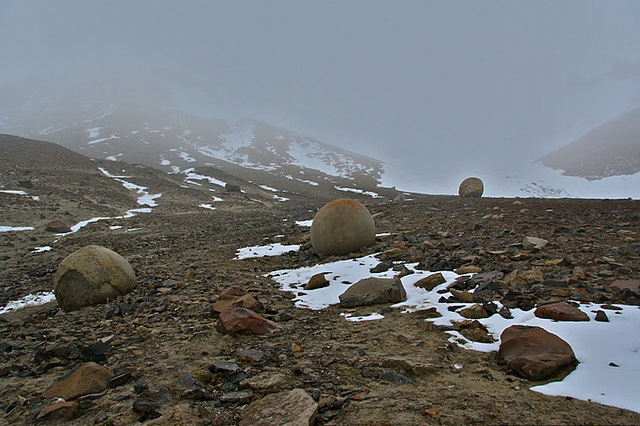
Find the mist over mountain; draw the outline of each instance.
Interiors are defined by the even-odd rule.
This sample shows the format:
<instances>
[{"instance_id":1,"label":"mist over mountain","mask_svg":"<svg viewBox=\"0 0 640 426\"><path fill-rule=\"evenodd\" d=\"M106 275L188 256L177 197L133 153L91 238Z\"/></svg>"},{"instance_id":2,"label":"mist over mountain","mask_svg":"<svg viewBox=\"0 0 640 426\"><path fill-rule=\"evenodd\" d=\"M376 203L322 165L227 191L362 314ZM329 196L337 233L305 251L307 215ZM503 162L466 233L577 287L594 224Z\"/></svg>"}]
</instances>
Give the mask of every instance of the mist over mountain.
<instances>
[{"instance_id":1,"label":"mist over mountain","mask_svg":"<svg viewBox=\"0 0 640 426\"><path fill-rule=\"evenodd\" d=\"M363 163L356 169L387 186L428 193L455 194L460 181L473 174L484 179L490 196L537 196L608 197L635 196L627 182L612 175L604 186L572 179L534 161L640 105L640 58L637 51L639 4L634 1L607 2L583 1L579 9L570 2L542 0L536 3L407 1L399 7L384 1L314 2L304 4L282 0L267 3L183 3L164 0L89 4L72 0L61 0L54 3L4 2L0 15L0 127L3 132L60 142L101 158L134 155L120 148L136 146L134 161L161 162L160 151L174 166L183 167L173 150L193 150L195 162L225 162L236 165L270 167L275 161L292 168L302 148L319 147L311 157L304 155L306 166L322 162L332 174L336 167L349 174L350 162ZM252 143L240 142L239 132L247 134L248 119L255 125ZM218 148L212 161L197 148L210 145ZM147 143L133 143L133 131L146 132ZM239 145L231 150L224 136L230 134ZM89 127L82 122L112 112ZM184 130L208 140L204 143L185 136ZM327 144L345 150L326 155Z\"/></svg>"}]
</instances>

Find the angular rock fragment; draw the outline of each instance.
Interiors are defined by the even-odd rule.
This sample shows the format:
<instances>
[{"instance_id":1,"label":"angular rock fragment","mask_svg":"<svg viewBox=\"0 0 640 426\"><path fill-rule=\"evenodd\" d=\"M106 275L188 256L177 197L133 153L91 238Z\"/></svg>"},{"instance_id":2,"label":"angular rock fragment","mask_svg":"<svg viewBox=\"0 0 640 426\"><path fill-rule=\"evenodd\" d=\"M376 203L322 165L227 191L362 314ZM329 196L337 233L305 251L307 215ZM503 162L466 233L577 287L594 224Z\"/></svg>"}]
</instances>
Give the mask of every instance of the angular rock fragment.
<instances>
[{"instance_id":1,"label":"angular rock fragment","mask_svg":"<svg viewBox=\"0 0 640 426\"><path fill-rule=\"evenodd\" d=\"M442 274L438 272L430 275L417 281L414 286L418 287L423 288L429 291L433 290L437 286L447 281Z\"/></svg>"},{"instance_id":2,"label":"angular rock fragment","mask_svg":"<svg viewBox=\"0 0 640 426\"><path fill-rule=\"evenodd\" d=\"M523 238L522 243L524 250L535 251L542 250L546 246L548 242L547 240L540 238L527 236Z\"/></svg>"},{"instance_id":3,"label":"angular rock fragment","mask_svg":"<svg viewBox=\"0 0 640 426\"><path fill-rule=\"evenodd\" d=\"M36 418L38 420L69 420L76 416L78 410L78 406L76 402L70 401L72 402L59 402L48 406L43 408L38 414Z\"/></svg>"},{"instance_id":4,"label":"angular rock fragment","mask_svg":"<svg viewBox=\"0 0 640 426\"><path fill-rule=\"evenodd\" d=\"M318 412L318 405L306 391L300 388L296 388L288 392L282 392L268 395L261 399L253 402L245 408L240 426L269 425L313 425Z\"/></svg>"},{"instance_id":5,"label":"angular rock fragment","mask_svg":"<svg viewBox=\"0 0 640 426\"><path fill-rule=\"evenodd\" d=\"M264 312L264 306L256 297L237 286L228 288L220 294L217 301L211 306L211 311L214 315L218 315L221 313L237 307L251 310L255 312Z\"/></svg>"},{"instance_id":6,"label":"angular rock fragment","mask_svg":"<svg viewBox=\"0 0 640 426\"><path fill-rule=\"evenodd\" d=\"M267 334L275 332L277 328L276 324L270 321L250 310L243 308L235 308L221 313L218 321L216 325L216 329L220 334L241 335L254 335Z\"/></svg>"},{"instance_id":7,"label":"angular rock fragment","mask_svg":"<svg viewBox=\"0 0 640 426\"><path fill-rule=\"evenodd\" d=\"M58 397L69 401L84 395L99 393L107 389L109 381L113 377L113 373L108 369L92 362L83 364L55 383L42 394L46 398Z\"/></svg>"},{"instance_id":8,"label":"angular rock fragment","mask_svg":"<svg viewBox=\"0 0 640 426\"><path fill-rule=\"evenodd\" d=\"M341 306L346 308L386 303L398 303L406 300L406 292L399 278L390 279L376 278L366 278L355 283L339 296Z\"/></svg>"},{"instance_id":9,"label":"angular rock fragment","mask_svg":"<svg viewBox=\"0 0 640 426\"><path fill-rule=\"evenodd\" d=\"M312 276L304 287L305 290L313 290L326 287L330 285L329 281L325 277L325 273L319 273Z\"/></svg>"}]
</instances>

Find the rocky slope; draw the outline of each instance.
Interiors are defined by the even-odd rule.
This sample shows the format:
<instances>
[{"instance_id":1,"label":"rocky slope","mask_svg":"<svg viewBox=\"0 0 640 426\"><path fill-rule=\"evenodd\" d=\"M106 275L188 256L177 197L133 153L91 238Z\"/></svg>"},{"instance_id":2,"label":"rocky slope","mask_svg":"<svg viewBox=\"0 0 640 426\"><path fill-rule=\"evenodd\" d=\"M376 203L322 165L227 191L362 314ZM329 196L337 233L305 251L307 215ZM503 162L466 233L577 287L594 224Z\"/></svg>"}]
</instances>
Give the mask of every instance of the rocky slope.
<instances>
[{"instance_id":1,"label":"rocky slope","mask_svg":"<svg viewBox=\"0 0 640 426\"><path fill-rule=\"evenodd\" d=\"M563 175L583 177L589 180L594 180L612 176L631 175L640 172L640 108L636 108L617 118L603 124L572 142L542 157L539 161L543 164L554 169L563 169Z\"/></svg>"},{"instance_id":2,"label":"rocky slope","mask_svg":"<svg viewBox=\"0 0 640 426\"><path fill-rule=\"evenodd\" d=\"M235 123L220 119L205 119L174 109L169 103L147 104L141 105L135 102L110 101L103 93L102 101L82 102L77 100L70 105L62 106L55 97L39 97L38 103L0 102L0 131L7 133L54 142L92 158L124 161L142 164L170 172L176 172L194 167L210 166L221 168L250 180L268 173L292 179L307 172L320 176L311 184L333 183L341 185L376 188L383 171L382 162L257 120L244 120Z\"/></svg>"},{"instance_id":3,"label":"rocky slope","mask_svg":"<svg viewBox=\"0 0 640 426\"><path fill-rule=\"evenodd\" d=\"M309 231L295 222L310 219L325 202L335 197L337 191L301 193L284 186L289 201L274 200L270 191L236 178L246 192L229 191L210 181L174 174L125 163L86 159L55 146L29 141L28 151L5 136L0 139L0 183L4 191L23 190L26 194L1 192L2 208L0 225L30 226L35 229L0 234L0 305L38 291L51 289L51 279L61 259L87 244L100 244L121 254L132 264L139 280L138 289L116 301L65 313L53 303L0 316L0 395L3 423L31 423L54 401L41 395L54 381L85 361L94 361L112 371L117 377L105 391L79 398L73 417L74 424L134 424L144 420L151 424L239 424L249 403L279 390L303 389L319 404L318 424L467 424L472 423L639 424L640 414L572 398L547 396L527 389L538 382L525 381L504 366L496 355L464 350L451 342L448 334L424 320L435 313L428 309L408 314L379 305L386 318L377 321L347 322L341 313L370 314L368 308L354 310L331 306L318 312L294 307L295 294L285 292L265 274L279 269L306 266L350 257L317 258L307 246L280 256L234 260L238 248L272 242L305 243ZM379 235L374 245L357 254L385 253L379 258L400 265L419 261L431 268L451 270L470 263L485 272L536 271L543 281L511 287L511 296L523 306L566 299L639 305L638 291L619 291L612 285L615 281L636 279L640 271L640 202L627 200L464 199L457 197L410 194L402 204L392 203L394 192L376 198L352 192L374 214ZM277 332L267 336L232 336L219 334L211 307L221 293L234 284L254 294L265 306L265 316L277 323ZM44 232L44 224L59 217L71 224L94 217L105 217L64 236ZM148 194L162 194L148 212L124 218L125 211L139 207L140 193L121 181L145 187ZM523 237L531 235L550 241L542 250L532 251L522 246ZM50 246L49 251L33 252L37 246ZM219 174L218 180L235 177Z\"/></svg>"}]
</instances>

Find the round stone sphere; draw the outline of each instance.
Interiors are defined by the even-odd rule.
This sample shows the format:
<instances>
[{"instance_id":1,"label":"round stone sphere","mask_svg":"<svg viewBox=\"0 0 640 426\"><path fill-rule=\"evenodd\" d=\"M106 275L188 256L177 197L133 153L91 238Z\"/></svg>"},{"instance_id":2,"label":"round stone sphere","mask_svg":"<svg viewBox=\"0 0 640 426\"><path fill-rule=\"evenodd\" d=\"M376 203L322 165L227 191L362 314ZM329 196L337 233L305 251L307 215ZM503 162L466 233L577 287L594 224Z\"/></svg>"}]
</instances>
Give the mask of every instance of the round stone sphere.
<instances>
[{"instance_id":1,"label":"round stone sphere","mask_svg":"<svg viewBox=\"0 0 640 426\"><path fill-rule=\"evenodd\" d=\"M349 199L338 199L325 204L316 214L311 227L311 243L315 252L320 256L341 255L347 254L358 250L371 244L375 241L375 224L372 216L366 207L357 201Z\"/></svg>"},{"instance_id":2,"label":"round stone sphere","mask_svg":"<svg viewBox=\"0 0 640 426\"><path fill-rule=\"evenodd\" d=\"M462 197L480 197L483 195L484 189L483 181L479 178L475 177L469 177L461 182L458 193Z\"/></svg>"},{"instance_id":3,"label":"round stone sphere","mask_svg":"<svg viewBox=\"0 0 640 426\"><path fill-rule=\"evenodd\" d=\"M121 256L113 251L104 247L96 245L90 245L77 250L65 258L59 265L54 278L54 293L59 306L65 311L74 310L86 306L103 303L118 296L131 292L136 286L136 279L134 271L130 264Z\"/></svg>"}]
</instances>

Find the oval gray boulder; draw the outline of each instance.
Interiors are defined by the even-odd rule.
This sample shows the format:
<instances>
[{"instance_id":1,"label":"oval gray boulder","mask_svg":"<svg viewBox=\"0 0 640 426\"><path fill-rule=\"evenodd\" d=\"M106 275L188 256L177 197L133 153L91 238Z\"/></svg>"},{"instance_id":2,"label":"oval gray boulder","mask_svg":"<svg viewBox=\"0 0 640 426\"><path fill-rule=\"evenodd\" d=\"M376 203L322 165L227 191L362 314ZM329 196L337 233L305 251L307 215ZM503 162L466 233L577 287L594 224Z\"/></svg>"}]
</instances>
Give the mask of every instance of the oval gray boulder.
<instances>
[{"instance_id":1,"label":"oval gray boulder","mask_svg":"<svg viewBox=\"0 0 640 426\"><path fill-rule=\"evenodd\" d=\"M59 265L54 278L55 297L60 307L66 311L77 309L86 306L103 303L118 296L131 292L136 286L136 279L134 271L130 264L121 256L113 251L99 245L90 245L80 249L65 258Z\"/></svg>"}]
</instances>

